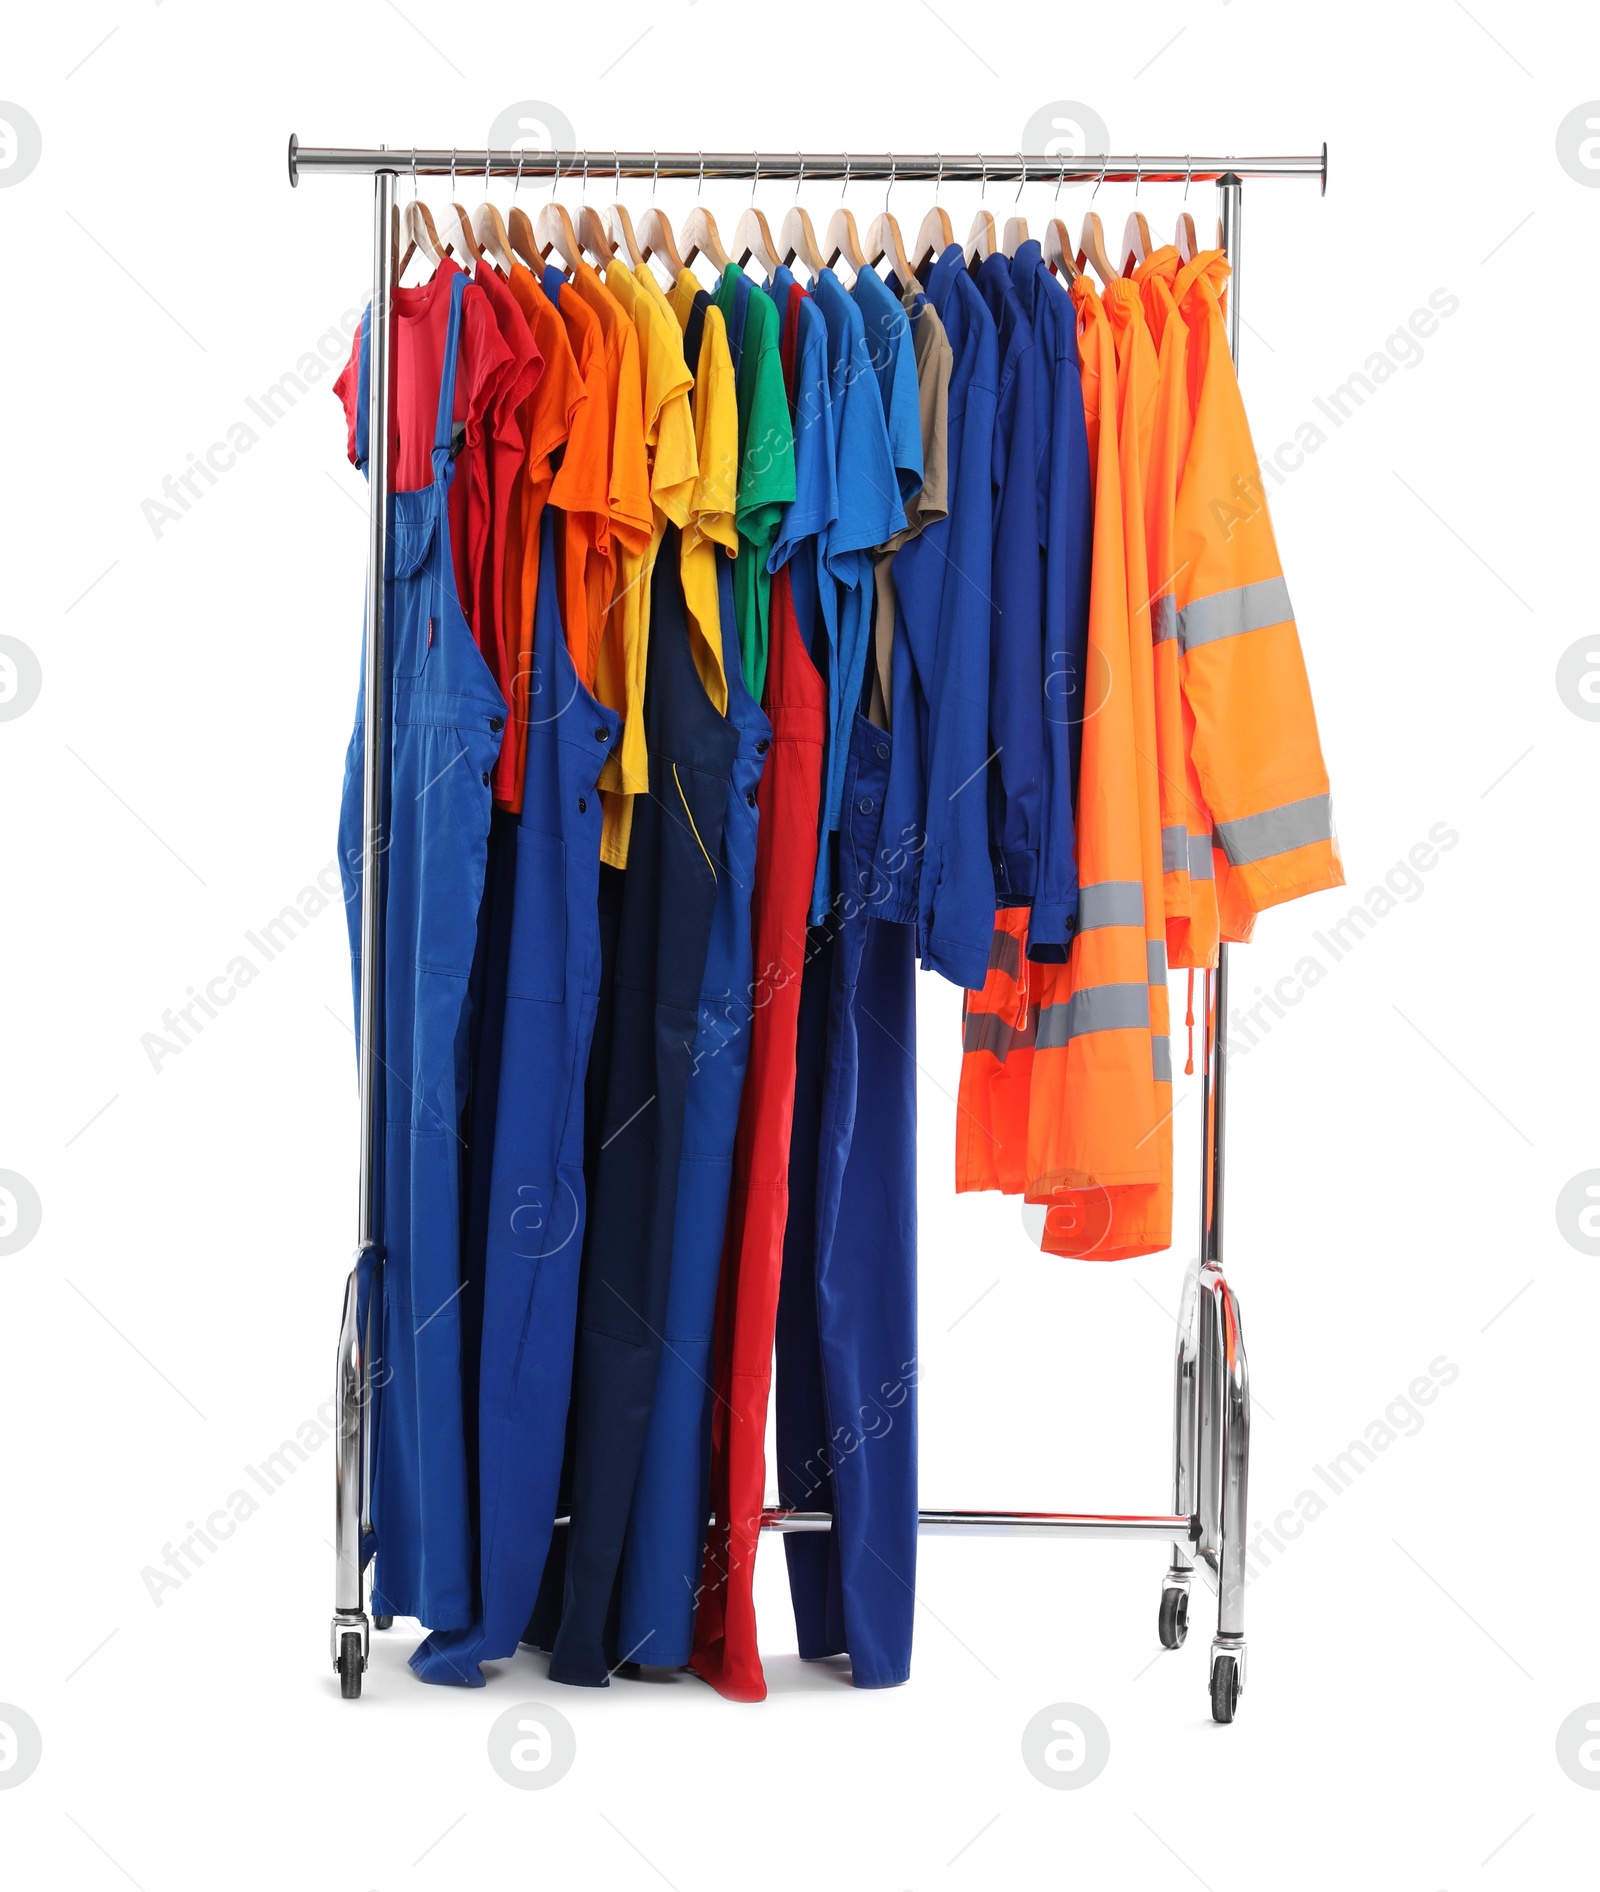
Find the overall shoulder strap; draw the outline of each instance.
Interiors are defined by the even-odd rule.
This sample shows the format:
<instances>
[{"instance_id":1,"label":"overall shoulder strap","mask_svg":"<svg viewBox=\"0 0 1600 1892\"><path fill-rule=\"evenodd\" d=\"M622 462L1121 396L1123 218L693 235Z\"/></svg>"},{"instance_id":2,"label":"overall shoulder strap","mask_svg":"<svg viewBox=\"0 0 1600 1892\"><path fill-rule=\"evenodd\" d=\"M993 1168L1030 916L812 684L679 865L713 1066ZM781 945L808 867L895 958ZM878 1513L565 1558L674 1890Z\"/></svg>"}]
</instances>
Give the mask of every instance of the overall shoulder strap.
<instances>
[{"instance_id":1,"label":"overall shoulder strap","mask_svg":"<svg viewBox=\"0 0 1600 1892\"><path fill-rule=\"evenodd\" d=\"M463 271L453 275L450 287L451 297L445 349L441 375L432 459L436 478L445 478L454 454L454 407L464 293L469 279Z\"/></svg>"}]
</instances>

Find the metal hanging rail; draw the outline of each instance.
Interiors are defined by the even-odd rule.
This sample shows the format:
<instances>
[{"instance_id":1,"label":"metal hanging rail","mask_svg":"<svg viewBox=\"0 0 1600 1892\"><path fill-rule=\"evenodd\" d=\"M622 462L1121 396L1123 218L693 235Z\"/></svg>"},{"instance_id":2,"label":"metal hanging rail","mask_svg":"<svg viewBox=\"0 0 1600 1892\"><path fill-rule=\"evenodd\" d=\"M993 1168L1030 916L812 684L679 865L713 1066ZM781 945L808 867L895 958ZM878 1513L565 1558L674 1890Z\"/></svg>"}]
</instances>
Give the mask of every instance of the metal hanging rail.
<instances>
[{"instance_id":1,"label":"metal hanging rail","mask_svg":"<svg viewBox=\"0 0 1600 1892\"><path fill-rule=\"evenodd\" d=\"M1327 145L1314 155L1227 157L1184 155L912 154L575 150L303 147L292 134L288 146L289 183L296 185L302 172L368 175L389 170L422 176L483 173L534 179L578 174L636 179L794 179L966 183L1097 181L1102 182L1205 182L1231 175L1241 178L1315 177L1326 194Z\"/></svg>"},{"instance_id":2,"label":"metal hanging rail","mask_svg":"<svg viewBox=\"0 0 1600 1892\"><path fill-rule=\"evenodd\" d=\"M1191 1580L1196 1564L1218 1595L1218 1626L1211 1653L1210 1688L1213 1718L1231 1722L1245 1678L1243 1622L1250 1398L1238 1303L1222 1270L1228 947L1206 981L1200 1248L1186 1275L1175 1357L1172 1510L1161 1514L1097 1514L922 1510L922 1534L1163 1539L1173 1546L1160 1601L1159 1640L1173 1650L1186 1639ZM477 174L522 178L831 179L950 183L1216 182L1221 245L1232 267L1225 319L1236 366L1240 332L1240 228L1243 179L1316 178L1326 193L1327 145L1319 155L1231 157L986 155L626 152L302 147L292 134L287 152L290 184L304 171L374 177L373 311L390 316L397 271L396 177ZM383 1256L380 1091L384 912L380 892L384 833L386 520L390 493L389 434L391 322L381 318L371 328L368 413L370 526L368 555L360 1014L361 1145L357 1256L347 1284L336 1374L336 1604L331 1635L333 1662L346 1697L358 1697L371 1643L362 1553L370 1522L371 1320ZM761 1525L779 1533L830 1530L828 1513L768 1509Z\"/></svg>"}]
</instances>

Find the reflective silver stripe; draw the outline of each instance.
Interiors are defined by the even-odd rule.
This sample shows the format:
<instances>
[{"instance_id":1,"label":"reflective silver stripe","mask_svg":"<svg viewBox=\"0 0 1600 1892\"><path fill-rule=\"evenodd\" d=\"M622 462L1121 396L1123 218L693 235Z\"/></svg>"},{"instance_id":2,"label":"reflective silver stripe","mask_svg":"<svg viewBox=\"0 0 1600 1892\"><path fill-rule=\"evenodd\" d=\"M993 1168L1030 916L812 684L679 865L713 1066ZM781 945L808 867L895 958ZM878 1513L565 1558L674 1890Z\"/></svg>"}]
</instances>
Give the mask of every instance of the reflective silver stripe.
<instances>
[{"instance_id":1,"label":"reflective silver stripe","mask_svg":"<svg viewBox=\"0 0 1600 1892\"><path fill-rule=\"evenodd\" d=\"M1285 580L1280 577L1240 586L1193 601L1177 613L1179 638L1183 652L1224 638L1290 621L1293 616Z\"/></svg>"},{"instance_id":2,"label":"reflective silver stripe","mask_svg":"<svg viewBox=\"0 0 1600 1892\"><path fill-rule=\"evenodd\" d=\"M1172 1068L1170 1039L1165 1036L1156 1036L1152 1038L1153 1061L1153 1075L1156 1082L1170 1084L1172 1080Z\"/></svg>"},{"instance_id":3,"label":"reflective silver stripe","mask_svg":"<svg viewBox=\"0 0 1600 1892\"><path fill-rule=\"evenodd\" d=\"M1080 932L1108 926L1143 926L1145 920L1142 881L1099 883L1080 887L1078 925Z\"/></svg>"},{"instance_id":4,"label":"reflective silver stripe","mask_svg":"<svg viewBox=\"0 0 1600 1892\"><path fill-rule=\"evenodd\" d=\"M997 928L992 937L988 964L991 969L1000 969L1014 979L1020 967L1020 945L1015 935L1002 928Z\"/></svg>"},{"instance_id":5,"label":"reflective silver stripe","mask_svg":"<svg viewBox=\"0 0 1600 1892\"><path fill-rule=\"evenodd\" d=\"M969 1012L964 1022L963 1033L963 1052L988 1051L1004 1064L1010 1050L1030 1047L1034 1043L1038 1017L1038 1006L1031 1006L1023 1027L1014 1027L1001 1015L989 1012Z\"/></svg>"},{"instance_id":6,"label":"reflective silver stripe","mask_svg":"<svg viewBox=\"0 0 1600 1892\"><path fill-rule=\"evenodd\" d=\"M1060 1048L1073 1038L1098 1031L1149 1028L1149 985L1133 984L1109 984L1083 989L1066 1002L1040 1008L1035 1042L1038 1049Z\"/></svg>"},{"instance_id":7,"label":"reflective silver stripe","mask_svg":"<svg viewBox=\"0 0 1600 1892\"><path fill-rule=\"evenodd\" d=\"M1214 878L1214 864L1212 856L1213 836L1208 835L1189 836L1189 856L1188 869L1191 880L1210 880Z\"/></svg>"},{"instance_id":8,"label":"reflective silver stripe","mask_svg":"<svg viewBox=\"0 0 1600 1892\"><path fill-rule=\"evenodd\" d=\"M1315 842L1332 840L1331 797L1325 794L1299 800L1247 817L1217 824L1217 833L1228 861L1237 867L1277 855Z\"/></svg>"},{"instance_id":9,"label":"reflective silver stripe","mask_svg":"<svg viewBox=\"0 0 1600 1892\"><path fill-rule=\"evenodd\" d=\"M1150 940L1147 944L1147 960L1148 982L1152 985L1165 985L1167 977L1167 955L1164 941Z\"/></svg>"},{"instance_id":10,"label":"reflective silver stripe","mask_svg":"<svg viewBox=\"0 0 1600 1892\"><path fill-rule=\"evenodd\" d=\"M1186 828L1181 824L1162 828L1161 832L1163 873L1182 871L1187 866L1190 843Z\"/></svg>"},{"instance_id":11,"label":"reflective silver stripe","mask_svg":"<svg viewBox=\"0 0 1600 1892\"><path fill-rule=\"evenodd\" d=\"M1178 635L1178 616L1175 600L1171 594L1165 594L1152 601L1152 642L1157 643L1171 640Z\"/></svg>"}]
</instances>

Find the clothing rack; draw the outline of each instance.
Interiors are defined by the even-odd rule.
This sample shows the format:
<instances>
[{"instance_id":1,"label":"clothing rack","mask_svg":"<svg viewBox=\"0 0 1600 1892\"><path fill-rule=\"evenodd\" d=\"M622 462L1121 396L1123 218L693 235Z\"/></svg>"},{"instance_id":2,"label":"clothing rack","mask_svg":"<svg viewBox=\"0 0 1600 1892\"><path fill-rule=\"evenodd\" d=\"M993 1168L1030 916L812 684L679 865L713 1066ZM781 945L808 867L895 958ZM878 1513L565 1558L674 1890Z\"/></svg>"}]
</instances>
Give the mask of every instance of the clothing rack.
<instances>
[{"instance_id":1,"label":"clothing rack","mask_svg":"<svg viewBox=\"0 0 1600 1892\"><path fill-rule=\"evenodd\" d=\"M1222 1266L1227 1060L1220 1024L1228 1015L1228 948L1223 945L1215 972L1206 974L1200 1244L1185 1280L1175 1356L1172 1509L1159 1515L920 1510L919 1531L934 1535L1166 1539L1173 1545L1158 1612L1160 1643L1173 1650L1185 1640L1191 1579L1197 1566L1218 1595L1218 1622L1211 1648L1210 1693L1213 1718L1231 1722L1245 1678L1244 1602L1250 1400L1239 1308ZM784 180L1050 184L1080 181L1216 183L1221 247L1232 268L1225 316L1235 365L1239 356L1242 180L1315 177L1326 192L1327 145L1319 155L1238 157L985 155L645 152L303 147L291 134L287 160L291 187L306 173L373 176L373 308L378 317L390 311L397 273L396 180L403 175L559 178ZM369 523L366 609L363 861L359 1003L360 1168L357 1254L346 1286L336 1377L336 1601L330 1648L347 1696L358 1696L370 1649L362 1548L370 1529L370 1306L364 1323L358 1288L359 1265L382 1260L379 1090L383 933L380 860L384 845L384 589L390 468L391 323L372 321L369 391ZM769 1509L762 1527L779 1532L825 1532L833 1522L827 1512Z\"/></svg>"}]
</instances>

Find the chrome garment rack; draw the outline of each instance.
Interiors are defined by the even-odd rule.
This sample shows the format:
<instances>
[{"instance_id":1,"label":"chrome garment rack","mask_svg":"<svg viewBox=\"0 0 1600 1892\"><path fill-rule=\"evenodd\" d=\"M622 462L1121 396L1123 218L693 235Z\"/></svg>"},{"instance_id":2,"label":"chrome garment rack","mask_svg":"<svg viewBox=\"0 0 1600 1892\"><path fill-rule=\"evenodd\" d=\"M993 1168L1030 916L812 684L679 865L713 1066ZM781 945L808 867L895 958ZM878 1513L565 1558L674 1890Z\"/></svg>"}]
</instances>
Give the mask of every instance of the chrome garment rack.
<instances>
[{"instance_id":1,"label":"chrome garment rack","mask_svg":"<svg viewBox=\"0 0 1600 1892\"><path fill-rule=\"evenodd\" d=\"M1210 1696L1213 1718L1230 1723L1245 1679L1244 1603L1250 1396L1238 1303L1222 1269L1227 1063L1221 1024L1228 1016L1228 947L1206 984L1200 1244L1185 1281L1175 1356L1172 1509L1164 1514L1092 1514L922 1510L918 1525L924 1534L1169 1539L1173 1552L1159 1603L1159 1638L1172 1650L1186 1638L1190 1587L1197 1566L1218 1596L1218 1627L1211 1646ZM1235 365L1239 356L1241 199L1243 179L1316 178L1326 192L1327 154L1265 157L977 155L565 151L310 147L289 137L289 184L310 173L373 176L373 311L390 312L397 271L396 179L411 176L587 177L745 180L830 179L950 183L1215 182L1221 245L1232 267L1226 320ZM378 1071L381 1036L383 923L378 866L384 845L384 593L390 465L391 322L372 322L369 373L369 519L365 667L364 829L359 1006L361 1124L357 1255L346 1286L336 1380L336 1602L330 1648L344 1697L358 1698L371 1644L361 1545L370 1528L370 1305L364 1332L357 1270L383 1258ZM773 1508L763 1514L764 1529L811 1533L832 1528L828 1513Z\"/></svg>"}]
</instances>

